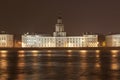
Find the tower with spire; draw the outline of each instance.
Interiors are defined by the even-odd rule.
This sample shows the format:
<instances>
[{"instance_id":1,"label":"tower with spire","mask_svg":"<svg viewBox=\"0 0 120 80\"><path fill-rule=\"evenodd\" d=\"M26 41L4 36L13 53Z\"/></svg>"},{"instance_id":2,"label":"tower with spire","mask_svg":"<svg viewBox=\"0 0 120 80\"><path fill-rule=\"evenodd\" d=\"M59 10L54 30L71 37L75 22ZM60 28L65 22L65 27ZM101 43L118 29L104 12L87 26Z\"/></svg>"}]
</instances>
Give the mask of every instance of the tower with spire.
<instances>
[{"instance_id":1,"label":"tower with spire","mask_svg":"<svg viewBox=\"0 0 120 80\"><path fill-rule=\"evenodd\" d=\"M66 32L64 32L64 25L62 21L62 17L58 17L57 22L55 26L55 32L53 32L53 36L56 37L65 37L66 36Z\"/></svg>"}]
</instances>

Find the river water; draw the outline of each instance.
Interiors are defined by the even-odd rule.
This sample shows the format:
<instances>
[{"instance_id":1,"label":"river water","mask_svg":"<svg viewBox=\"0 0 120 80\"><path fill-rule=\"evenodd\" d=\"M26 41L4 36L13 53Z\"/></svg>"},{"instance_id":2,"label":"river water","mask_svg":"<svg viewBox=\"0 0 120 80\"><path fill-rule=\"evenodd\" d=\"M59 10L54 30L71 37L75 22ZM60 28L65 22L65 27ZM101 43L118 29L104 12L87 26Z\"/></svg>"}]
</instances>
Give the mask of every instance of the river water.
<instances>
[{"instance_id":1,"label":"river water","mask_svg":"<svg viewBox=\"0 0 120 80\"><path fill-rule=\"evenodd\" d=\"M65 51L52 51L48 50L50 51L30 51L24 52L26 51L13 52L1 51L0 54L0 80L120 80L120 51L115 50L109 51L98 51L100 50L88 51L84 50L78 51L71 51L73 50Z\"/></svg>"}]
</instances>

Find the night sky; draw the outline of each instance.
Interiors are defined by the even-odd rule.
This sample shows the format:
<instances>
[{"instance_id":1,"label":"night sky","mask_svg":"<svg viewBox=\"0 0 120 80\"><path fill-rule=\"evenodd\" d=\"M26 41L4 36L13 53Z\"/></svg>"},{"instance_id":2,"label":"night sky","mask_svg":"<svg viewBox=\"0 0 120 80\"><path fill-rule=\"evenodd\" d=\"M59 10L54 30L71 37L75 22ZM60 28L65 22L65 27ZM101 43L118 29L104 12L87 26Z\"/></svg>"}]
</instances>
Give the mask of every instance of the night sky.
<instances>
[{"instance_id":1,"label":"night sky","mask_svg":"<svg viewBox=\"0 0 120 80\"><path fill-rule=\"evenodd\" d=\"M0 31L5 31L9 33L13 33L15 34L27 32L35 32L43 34L52 34L55 28L56 20L59 15L62 16L65 27L65 31L69 34L74 35L78 35L82 33L83 32L105 33L113 32L120 33L120 0L0 0Z\"/></svg>"}]
</instances>

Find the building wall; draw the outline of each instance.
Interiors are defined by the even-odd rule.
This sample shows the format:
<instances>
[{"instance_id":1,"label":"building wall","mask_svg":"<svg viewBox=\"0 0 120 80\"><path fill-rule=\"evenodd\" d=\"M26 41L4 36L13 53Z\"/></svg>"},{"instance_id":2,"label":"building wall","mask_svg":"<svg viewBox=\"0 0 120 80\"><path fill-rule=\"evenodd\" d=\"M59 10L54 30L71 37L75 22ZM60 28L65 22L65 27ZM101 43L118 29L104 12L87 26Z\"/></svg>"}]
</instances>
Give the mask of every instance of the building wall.
<instances>
[{"instance_id":1,"label":"building wall","mask_svg":"<svg viewBox=\"0 0 120 80\"><path fill-rule=\"evenodd\" d=\"M75 36L71 37L67 37L67 47L84 47L84 38L79 36Z\"/></svg>"},{"instance_id":2,"label":"building wall","mask_svg":"<svg viewBox=\"0 0 120 80\"><path fill-rule=\"evenodd\" d=\"M98 43L96 34L95 36L90 35L88 37L87 35L83 36L76 36L62 37L55 37L47 36L33 35L22 35L22 47L97 47L98 46L97 42Z\"/></svg>"},{"instance_id":3,"label":"building wall","mask_svg":"<svg viewBox=\"0 0 120 80\"><path fill-rule=\"evenodd\" d=\"M54 45L55 39L52 37L46 37L39 35L22 35L22 47L55 47L55 43Z\"/></svg>"},{"instance_id":4,"label":"building wall","mask_svg":"<svg viewBox=\"0 0 120 80\"><path fill-rule=\"evenodd\" d=\"M39 35L22 35L22 47L39 47L39 42L38 44L39 40Z\"/></svg>"},{"instance_id":5,"label":"building wall","mask_svg":"<svg viewBox=\"0 0 120 80\"><path fill-rule=\"evenodd\" d=\"M0 34L0 47L13 47L13 35L7 34Z\"/></svg>"},{"instance_id":6,"label":"building wall","mask_svg":"<svg viewBox=\"0 0 120 80\"><path fill-rule=\"evenodd\" d=\"M39 37L39 42L38 40L39 47L55 47L55 38L53 37Z\"/></svg>"},{"instance_id":7,"label":"building wall","mask_svg":"<svg viewBox=\"0 0 120 80\"><path fill-rule=\"evenodd\" d=\"M98 47L98 43L99 45L98 40L98 35L83 35L84 39L85 37L85 42L84 47Z\"/></svg>"},{"instance_id":8,"label":"building wall","mask_svg":"<svg viewBox=\"0 0 120 80\"><path fill-rule=\"evenodd\" d=\"M106 46L109 47L120 47L120 34L115 34L117 35L110 35L106 36Z\"/></svg>"},{"instance_id":9,"label":"building wall","mask_svg":"<svg viewBox=\"0 0 120 80\"><path fill-rule=\"evenodd\" d=\"M67 37L54 37L55 39L55 47L67 47Z\"/></svg>"}]
</instances>

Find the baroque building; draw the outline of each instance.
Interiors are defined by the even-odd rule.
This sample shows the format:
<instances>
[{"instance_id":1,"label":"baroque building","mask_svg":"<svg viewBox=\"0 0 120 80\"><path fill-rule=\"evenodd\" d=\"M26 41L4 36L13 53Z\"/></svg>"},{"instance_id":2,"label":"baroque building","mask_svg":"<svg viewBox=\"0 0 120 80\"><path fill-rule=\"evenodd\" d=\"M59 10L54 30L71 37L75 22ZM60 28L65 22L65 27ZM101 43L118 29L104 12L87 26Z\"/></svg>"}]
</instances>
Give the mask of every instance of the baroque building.
<instances>
[{"instance_id":1,"label":"baroque building","mask_svg":"<svg viewBox=\"0 0 120 80\"><path fill-rule=\"evenodd\" d=\"M53 32L53 36L49 36L36 34L26 34L22 35L22 47L98 47L98 35L91 35L75 36L67 36L65 31L64 30L64 25L62 21L62 19L60 16L57 20L57 22L55 26L55 32Z\"/></svg>"},{"instance_id":2,"label":"baroque building","mask_svg":"<svg viewBox=\"0 0 120 80\"><path fill-rule=\"evenodd\" d=\"M107 35L106 38L106 46L109 47L120 47L120 34L114 34L112 35Z\"/></svg>"},{"instance_id":3,"label":"baroque building","mask_svg":"<svg viewBox=\"0 0 120 80\"><path fill-rule=\"evenodd\" d=\"M0 34L0 47L13 47L13 35L11 34Z\"/></svg>"}]
</instances>

